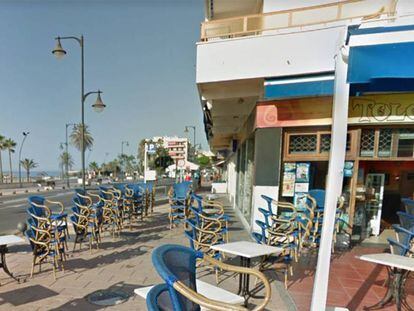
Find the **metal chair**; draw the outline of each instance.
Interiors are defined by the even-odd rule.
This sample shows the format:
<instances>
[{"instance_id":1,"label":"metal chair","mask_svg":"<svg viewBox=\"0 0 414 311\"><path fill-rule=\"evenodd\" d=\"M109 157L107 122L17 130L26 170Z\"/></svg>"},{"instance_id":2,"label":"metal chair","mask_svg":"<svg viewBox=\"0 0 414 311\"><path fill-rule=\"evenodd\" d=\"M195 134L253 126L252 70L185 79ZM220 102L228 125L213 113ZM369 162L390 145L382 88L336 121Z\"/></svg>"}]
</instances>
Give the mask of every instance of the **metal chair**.
<instances>
[{"instance_id":1,"label":"metal chair","mask_svg":"<svg viewBox=\"0 0 414 311\"><path fill-rule=\"evenodd\" d=\"M170 226L172 230L173 224L177 224L181 222L184 222L188 212L187 209L189 202L190 188L188 183L183 182L181 183L177 183L173 185L169 192L169 201L170 209L169 214Z\"/></svg>"},{"instance_id":2,"label":"metal chair","mask_svg":"<svg viewBox=\"0 0 414 311\"><path fill-rule=\"evenodd\" d=\"M81 204L79 198L75 197L72 202L76 205L72 209L73 215L70 216L70 219L73 225L75 233L75 239L74 243L73 252L76 248L76 244L80 243L79 244L79 249L81 249L82 243L87 239L89 243L90 252L92 252L92 244L95 243L98 250L99 249L100 233L100 229L96 215L93 214L93 210L86 206Z\"/></svg>"},{"instance_id":3,"label":"metal chair","mask_svg":"<svg viewBox=\"0 0 414 311\"><path fill-rule=\"evenodd\" d=\"M30 205L33 209L37 216L43 217L47 216L50 220L50 224L55 227L60 231L64 231L66 236L69 238L69 233L67 221L67 213L64 212L64 207L62 203L57 201L52 201L45 198L41 196L29 196L28 201ZM57 212L53 211L53 207L57 207L58 205L59 209Z\"/></svg>"},{"instance_id":4,"label":"metal chair","mask_svg":"<svg viewBox=\"0 0 414 311\"><path fill-rule=\"evenodd\" d=\"M121 217L117 202L114 193L107 188L103 187L100 187L100 193L99 191L100 198L103 203L102 226L102 230L110 230L112 234L113 238L114 238L116 234L120 235L121 229L122 228L121 223Z\"/></svg>"},{"instance_id":5,"label":"metal chair","mask_svg":"<svg viewBox=\"0 0 414 311\"><path fill-rule=\"evenodd\" d=\"M39 272L41 272L41 265L49 260L52 265L54 278L56 281L56 270L59 266L58 259L61 263L61 268L63 272L64 270L63 262L66 258L64 245L55 239L53 232L51 230L39 228L38 226L39 222L37 222L35 218L29 218L27 222L28 224L28 228L25 232L25 235L29 242L32 250L32 255L33 257L31 271L31 277L33 277L35 265L39 265Z\"/></svg>"},{"instance_id":6,"label":"metal chair","mask_svg":"<svg viewBox=\"0 0 414 311\"><path fill-rule=\"evenodd\" d=\"M401 201L403 205L406 212L407 213L411 215L414 215L414 200L407 198L402 198Z\"/></svg>"},{"instance_id":7,"label":"metal chair","mask_svg":"<svg viewBox=\"0 0 414 311\"><path fill-rule=\"evenodd\" d=\"M265 295L263 301L252 310L263 310L270 300L271 292L270 284L266 277L260 272L254 269L225 264L209 256L180 245L163 245L153 250L152 257L152 261L157 271L168 287L170 295L170 302L174 311L183 310L198 310L202 307L212 310L247 310L245 307L209 299L197 292L196 279L196 264L197 260L202 260L211 265L217 268L237 273L251 274L259 278L264 283ZM158 287L158 292L162 291Z\"/></svg>"}]
</instances>

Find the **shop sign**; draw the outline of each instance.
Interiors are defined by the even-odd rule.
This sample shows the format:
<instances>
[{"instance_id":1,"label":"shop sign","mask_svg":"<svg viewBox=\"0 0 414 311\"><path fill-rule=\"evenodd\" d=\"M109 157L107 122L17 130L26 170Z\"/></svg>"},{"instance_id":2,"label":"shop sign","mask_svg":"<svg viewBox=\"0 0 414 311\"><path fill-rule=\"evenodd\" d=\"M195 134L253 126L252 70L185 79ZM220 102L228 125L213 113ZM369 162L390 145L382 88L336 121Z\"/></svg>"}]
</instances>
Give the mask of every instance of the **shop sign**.
<instances>
[{"instance_id":1,"label":"shop sign","mask_svg":"<svg viewBox=\"0 0 414 311\"><path fill-rule=\"evenodd\" d=\"M414 121L414 100L411 95L410 101L407 101L402 98L397 97L393 99L391 98L378 98L373 97L369 99L361 98L353 98L349 108L349 123L389 123L412 122Z\"/></svg>"},{"instance_id":2,"label":"shop sign","mask_svg":"<svg viewBox=\"0 0 414 311\"><path fill-rule=\"evenodd\" d=\"M304 98L279 101L267 102L258 105L256 109L256 128L285 127L323 126L332 124L332 97L315 97L313 98ZM391 94L369 95L350 98L348 116L348 124L385 124L414 123L414 94L410 93L404 94Z\"/></svg>"}]
</instances>

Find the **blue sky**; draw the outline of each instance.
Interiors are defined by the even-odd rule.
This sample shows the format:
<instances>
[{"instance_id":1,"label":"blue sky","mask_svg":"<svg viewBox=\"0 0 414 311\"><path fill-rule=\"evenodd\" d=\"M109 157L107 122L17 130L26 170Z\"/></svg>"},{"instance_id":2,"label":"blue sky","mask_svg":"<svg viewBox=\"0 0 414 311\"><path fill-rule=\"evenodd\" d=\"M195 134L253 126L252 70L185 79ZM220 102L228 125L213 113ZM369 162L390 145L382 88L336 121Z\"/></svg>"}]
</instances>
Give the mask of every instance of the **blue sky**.
<instances>
[{"instance_id":1,"label":"blue sky","mask_svg":"<svg viewBox=\"0 0 414 311\"><path fill-rule=\"evenodd\" d=\"M65 140L65 123L80 122L80 49L75 41L61 41L68 54L59 61L51 54L56 36L85 35L85 91L100 89L104 92L102 98L107 107L103 113L97 115L91 107L95 100L94 94L87 98L85 117L95 140L93 151L86 155L89 161L102 162L114 158L121 151L121 140L129 141L129 147L124 147L124 153L136 154L138 141L143 138L161 135L183 135L184 125L197 125L197 140L206 146L202 123L202 113L195 82L196 42L199 38L200 23L203 19L203 2L199 0L140 0L132 1L117 0L51 1L0 1L0 134L12 138L20 144L23 131L31 131L23 149L22 158L33 158L39 165L39 170L58 170L59 144ZM80 153L70 146L77 167L80 167ZM8 159L3 152L3 166L8 167ZM14 167L17 168L17 151L14 157Z\"/></svg>"}]
</instances>

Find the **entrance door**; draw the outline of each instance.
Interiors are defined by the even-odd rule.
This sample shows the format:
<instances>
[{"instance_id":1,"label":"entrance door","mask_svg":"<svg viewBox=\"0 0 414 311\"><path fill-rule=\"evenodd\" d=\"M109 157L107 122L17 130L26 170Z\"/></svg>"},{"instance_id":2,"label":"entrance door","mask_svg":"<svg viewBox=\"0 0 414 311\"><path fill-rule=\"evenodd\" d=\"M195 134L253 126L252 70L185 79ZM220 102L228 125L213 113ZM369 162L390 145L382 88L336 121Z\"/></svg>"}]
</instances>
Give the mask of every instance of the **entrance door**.
<instances>
[{"instance_id":1,"label":"entrance door","mask_svg":"<svg viewBox=\"0 0 414 311\"><path fill-rule=\"evenodd\" d=\"M365 183L366 191L366 195L365 212L366 210L368 225L367 223L368 230L373 235L378 236L380 232L381 216L383 201L384 190L385 174L368 174L366 178L366 185Z\"/></svg>"}]
</instances>

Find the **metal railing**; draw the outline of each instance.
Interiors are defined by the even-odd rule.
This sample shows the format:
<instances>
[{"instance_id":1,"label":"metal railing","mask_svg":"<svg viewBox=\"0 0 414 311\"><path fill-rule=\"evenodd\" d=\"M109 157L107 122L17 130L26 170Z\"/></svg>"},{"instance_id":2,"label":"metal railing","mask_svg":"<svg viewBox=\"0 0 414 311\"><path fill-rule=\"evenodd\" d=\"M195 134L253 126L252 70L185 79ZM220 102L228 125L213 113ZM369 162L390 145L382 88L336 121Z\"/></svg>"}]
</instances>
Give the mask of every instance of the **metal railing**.
<instances>
[{"instance_id":1,"label":"metal railing","mask_svg":"<svg viewBox=\"0 0 414 311\"><path fill-rule=\"evenodd\" d=\"M394 16L396 11L396 0L348 0L346 1L338 2L327 4L273 12L222 19L208 21L201 23L201 41L208 41L231 38L258 35L268 31L280 30L295 27L301 27L334 22L343 20L358 19L362 19L367 20L372 19L376 19L384 15L388 16Z\"/></svg>"}]
</instances>

